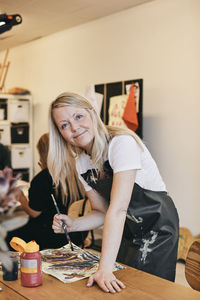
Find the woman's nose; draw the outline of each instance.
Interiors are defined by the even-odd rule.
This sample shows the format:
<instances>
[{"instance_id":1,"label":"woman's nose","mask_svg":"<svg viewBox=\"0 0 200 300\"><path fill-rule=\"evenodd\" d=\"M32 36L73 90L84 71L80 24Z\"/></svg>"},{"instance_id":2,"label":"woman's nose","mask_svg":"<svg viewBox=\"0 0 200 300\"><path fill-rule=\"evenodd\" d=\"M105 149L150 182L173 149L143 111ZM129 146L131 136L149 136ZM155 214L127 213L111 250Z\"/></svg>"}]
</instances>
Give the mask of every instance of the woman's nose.
<instances>
[{"instance_id":1,"label":"woman's nose","mask_svg":"<svg viewBox=\"0 0 200 300\"><path fill-rule=\"evenodd\" d=\"M73 121L72 121L70 125L71 125L71 131L73 131L73 132L77 131L78 127L78 126L77 122Z\"/></svg>"}]
</instances>

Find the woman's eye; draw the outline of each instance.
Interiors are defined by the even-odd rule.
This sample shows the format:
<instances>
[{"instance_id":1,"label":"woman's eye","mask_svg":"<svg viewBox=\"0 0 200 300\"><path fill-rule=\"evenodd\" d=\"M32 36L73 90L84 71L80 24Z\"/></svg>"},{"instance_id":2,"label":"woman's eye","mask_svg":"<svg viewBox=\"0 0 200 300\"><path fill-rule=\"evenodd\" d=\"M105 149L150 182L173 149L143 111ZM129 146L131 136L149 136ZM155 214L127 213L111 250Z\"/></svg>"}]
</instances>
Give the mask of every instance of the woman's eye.
<instances>
[{"instance_id":1,"label":"woman's eye","mask_svg":"<svg viewBox=\"0 0 200 300\"><path fill-rule=\"evenodd\" d=\"M64 123L61 125L61 129L65 129L68 128L69 124L68 123Z\"/></svg>"},{"instance_id":2,"label":"woman's eye","mask_svg":"<svg viewBox=\"0 0 200 300\"><path fill-rule=\"evenodd\" d=\"M80 114L79 114L77 115L76 116L77 121L78 120L82 118L84 116Z\"/></svg>"}]
</instances>

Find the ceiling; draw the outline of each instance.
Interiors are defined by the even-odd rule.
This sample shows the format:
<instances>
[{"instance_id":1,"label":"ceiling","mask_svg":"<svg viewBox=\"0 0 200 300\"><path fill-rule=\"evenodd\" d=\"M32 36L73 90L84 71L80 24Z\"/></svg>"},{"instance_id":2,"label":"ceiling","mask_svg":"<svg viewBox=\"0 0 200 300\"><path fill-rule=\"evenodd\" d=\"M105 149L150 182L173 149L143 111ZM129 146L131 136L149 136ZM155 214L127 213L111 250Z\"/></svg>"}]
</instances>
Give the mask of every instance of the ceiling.
<instances>
[{"instance_id":1,"label":"ceiling","mask_svg":"<svg viewBox=\"0 0 200 300\"><path fill-rule=\"evenodd\" d=\"M0 0L0 13L13 14L20 14L23 20L21 24L12 27L12 29L1 34L0 35L0 51L20 45L40 38L53 33L75 26L112 14L153 0Z\"/></svg>"}]
</instances>

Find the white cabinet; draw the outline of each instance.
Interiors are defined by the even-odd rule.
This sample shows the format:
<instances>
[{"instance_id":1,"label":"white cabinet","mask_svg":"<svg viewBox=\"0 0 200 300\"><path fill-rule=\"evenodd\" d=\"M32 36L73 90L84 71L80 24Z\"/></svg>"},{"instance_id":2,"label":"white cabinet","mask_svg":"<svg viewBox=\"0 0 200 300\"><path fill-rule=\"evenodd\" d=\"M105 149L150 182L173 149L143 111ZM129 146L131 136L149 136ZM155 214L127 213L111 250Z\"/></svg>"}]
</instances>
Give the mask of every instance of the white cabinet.
<instances>
[{"instance_id":1,"label":"white cabinet","mask_svg":"<svg viewBox=\"0 0 200 300\"><path fill-rule=\"evenodd\" d=\"M29 122L29 116L30 108L29 110L30 103L28 99L23 99L19 98L21 99L11 99L9 100L8 111L8 118L10 122L18 123L19 122Z\"/></svg>"},{"instance_id":2,"label":"white cabinet","mask_svg":"<svg viewBox=\"0 0 200 300\"><path fill-rule=\"evenodd\" d=\"M16 169L25 168L29 168L30 166L31 157L32 155L30 147L25 144L26 145L21 145L13 146L12 144L11 149L11 160L12 168Z\"/></svg>"},{"instance_id":3,"label":"white cabinet","mask_svg":"<svg viewBox=\"0 0 200 300\"><path fill-rule=\"evenodd\" d=\"M5 121L0 121L0 141L3 145L10 146L11 144L11 138L10 125L7 121L3 122Z\"/></svg>"},{"instance_id":4,"label":"white cabinet","mask_svg":"<svg viewBox=\"0 0 200 300\"><path fill-rule=\"evenodd\" d=\"M15 175L19 173L22 175L22 179L30 181L33 176L33 157L32 134L32 100L31 96L27 95L26 96L20 95L0 94L0 142L8 147L11 152L11 162L13 170Z\"/></svg>"}]
</instances>

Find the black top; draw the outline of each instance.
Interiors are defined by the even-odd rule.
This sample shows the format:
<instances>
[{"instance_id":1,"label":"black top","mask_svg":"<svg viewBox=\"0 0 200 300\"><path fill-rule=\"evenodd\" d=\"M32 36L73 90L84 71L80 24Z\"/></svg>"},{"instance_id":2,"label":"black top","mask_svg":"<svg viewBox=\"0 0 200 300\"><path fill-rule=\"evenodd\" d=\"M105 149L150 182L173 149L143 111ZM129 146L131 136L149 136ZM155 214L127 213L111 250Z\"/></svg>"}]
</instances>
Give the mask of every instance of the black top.
<instances>
[{"instance_id":1,"label":"black top","mask_svg":"<svg viewBox=\"0 0 200 300\"><path fill-rule=\"evenodd\" d=\"M0 143L0 170L3 170L7 165L7 167L11 167L11 159L10 152L7 146L4 146L4 145Z\"/></svg>"},{"instance_id":2,"label":"black top","mask_svg":"<svg viewBox=\"0 0 200 300\"><path fill-rule=\"evenodd\" d=\"M53 194L56 200L58 206L61 213L66 214L67 214L69 203L69 199L67 199L67 207L65 207L62 203L61 195L60 190L57 196L56 195L54 188L53 190L52 178L48 171L48 169L44 169L35 176L31 182L30 188L29 191L29 206L34 210L38 211L42 211L41 215L36 218L38 222L41 222L46 224L50 227L52 225L53 217L57 212L52 199L51 194Z\"/></svg>"},{"instance_id":3,"label":"black top","mask_svg":"<svg viewBox=\"0 0 200 300\"><path fill-rule=\"evenodd\" d=\"M64 234L55 234L52 228L53 218L57 212L50 194L53 193L60 211L60 212L67 215L69 203L69 198L67 199L67 203L66 208L62 203L60 190L57 196L53 188L52 182L52 178L47 169L44 169L35 176L31 182L31 185L29 191L29 206L34 210L43 212L37 217L32 219L30 216L28 223L22 227L9 233L6 239L8 244L13 236L19 237L23 239L27 242L34 240L40 245L40 250L50 248L58 248L68 243ZM82 245L83 242L88 233L89 232L83 231L85 232L78 232L70 233L70 236L73 243L77 245Z\"/></svg>"}]
</instances>

